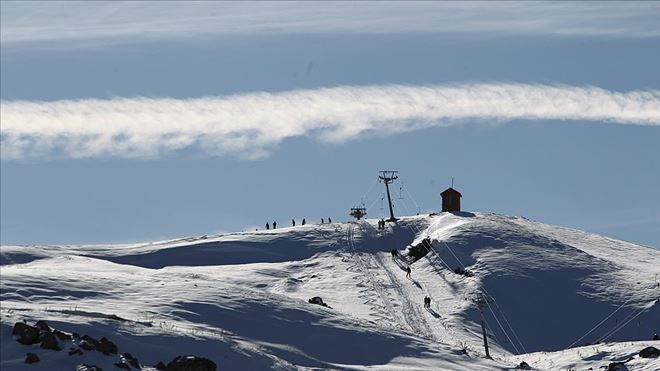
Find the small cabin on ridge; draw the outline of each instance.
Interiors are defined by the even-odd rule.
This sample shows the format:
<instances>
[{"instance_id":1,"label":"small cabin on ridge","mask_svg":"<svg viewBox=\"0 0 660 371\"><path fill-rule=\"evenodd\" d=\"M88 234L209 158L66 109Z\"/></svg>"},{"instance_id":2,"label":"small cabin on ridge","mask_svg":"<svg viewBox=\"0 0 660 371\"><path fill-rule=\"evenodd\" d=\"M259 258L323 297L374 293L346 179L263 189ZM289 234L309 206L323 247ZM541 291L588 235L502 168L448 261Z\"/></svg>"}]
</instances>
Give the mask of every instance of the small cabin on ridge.
<instances>
[{"instance_id":1,"label":"small cabin on ridge","mask_svg":"<svg viewBox=\"0 0 660 371\"><path fill-rule=\"evenodd\" d=\"M460 204L462 196L460 192L450 187L444 191L440 194L442 198L442 211L453 212L461 212L461 206Z\"/></svg>"}]
</instances>

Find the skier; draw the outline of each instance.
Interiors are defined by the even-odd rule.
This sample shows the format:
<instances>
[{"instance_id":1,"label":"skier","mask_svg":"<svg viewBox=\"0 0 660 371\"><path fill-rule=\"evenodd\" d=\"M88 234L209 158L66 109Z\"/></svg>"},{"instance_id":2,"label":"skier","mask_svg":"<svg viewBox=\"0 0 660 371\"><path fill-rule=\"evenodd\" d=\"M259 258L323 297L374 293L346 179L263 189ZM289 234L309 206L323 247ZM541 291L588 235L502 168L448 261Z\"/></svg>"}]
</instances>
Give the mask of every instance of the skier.
<instances>
[{"instance_id":1,"label":"skier","mask_svg":"<svg viewBox=\"0 0 660 371\"><path fill-rule=\"evenodd\" d=\"M292 226L294 226L294 228L296 224L295 223L295 219L292 219Z\"/></svg>"},{"instance_id":2,"label":"skier","mask_svg":"<svg viewBox=\"0 0 660 371\"><path fill-rule=\"evenodd\" d=\"M407 278L411 278L411 269L409 265L406 270L406 276Z\"/></svg>"},{"instance_id":3,"label":"skier","mask_svg":"<svg viewBox=\"0 0 660 371\"><path fill-rule=\"evenodd\" d=\"M394 248L391 252L393 262L394 261L395 261L398 255L398 251L395 249Z\"/></svg>"},{"instance_id":4,"label":"skier","mask_svg":"<svg viewBox=\"0 0 660 371\"><path fill-rule=\"evenodd\" d=\"M424 300L424 308L428 308L428 298L426 295L423 300Z\"/></svg>"},{"instance_id":5,"label":"skier","mask_svg":"<svg viewBox=\"0 0 660 371\"><path fill-rule=\"evenodd\" d=\"M305 225L306 223L306 221L304 217L302 220L302 225Z\"/></svg>"},{"instance_id":6,"label":"skier","mask_svg":"<svg viewBox=\"0 0 660 371\"><path fill-rule=\"evenodd\" d=\"M266 224L266 230L269 230L270 228L270 226L268 222Z\"/></svg>"},{"instance_id":7,"label":"skier","mask_svg":"<svg viewBox=\"0 0 660 371\"><path fill-rule=\"evenodd\" d=\"M324 220L325 219L321 218L321 224L324 224Z\"/></svg>"},{"instance_id":8,"label":"skier","mask_svg":"<svg viewBox=\"0 0 660 371\"><path fill-rule=\"evenodd\" d=\"M275 220L273 223L273 229L276 229L276 226L277 224Z\"/></svg>"},{"instance_id":9,"label":"skier","mask_svg":"<svg viewBox=\"0 0 660 371\"><path fill-rule=\"evenodd\" d=\"M328 219L328 223L332 223L332 221L330 217Z\"/></svg>"}]
</instances>

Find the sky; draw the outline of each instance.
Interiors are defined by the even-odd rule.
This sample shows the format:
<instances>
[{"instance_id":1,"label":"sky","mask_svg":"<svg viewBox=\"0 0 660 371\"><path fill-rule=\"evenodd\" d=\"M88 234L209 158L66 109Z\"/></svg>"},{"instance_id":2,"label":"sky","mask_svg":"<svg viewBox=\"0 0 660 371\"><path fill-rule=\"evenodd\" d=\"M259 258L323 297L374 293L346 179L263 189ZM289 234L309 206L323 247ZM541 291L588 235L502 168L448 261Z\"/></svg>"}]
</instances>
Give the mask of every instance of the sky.
<instances>
[{"instance_id":1,"label":"sky","mask_svg":"<svg viewBox=\"0 0 660 371\"><path fill-rule=\"evenodd\" d=\"M439 193L452 184L463 194L463 209L521 216L660 248L660 15L660 5L652 2L464 2L83 2L2 2L1 7L0 106L0 243L5 244L72 244L146 241L263 228L266 221L287 227L293 218L310 222L349 220L348 209L365 204L369 217L384 218L383 185L377 182L378 170L399 170L399 177L392 187L397 216L433 212L440 208Z\"/></svg>"}]
</instances>

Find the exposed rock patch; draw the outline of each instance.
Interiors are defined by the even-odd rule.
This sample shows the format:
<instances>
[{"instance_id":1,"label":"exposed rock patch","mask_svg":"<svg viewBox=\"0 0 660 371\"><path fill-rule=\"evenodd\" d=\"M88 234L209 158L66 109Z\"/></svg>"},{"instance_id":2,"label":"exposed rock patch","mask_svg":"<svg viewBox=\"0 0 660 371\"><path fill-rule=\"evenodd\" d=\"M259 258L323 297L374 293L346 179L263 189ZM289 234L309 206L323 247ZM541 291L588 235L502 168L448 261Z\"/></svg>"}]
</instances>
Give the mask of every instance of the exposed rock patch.
<instances>
[{"instance_id":1,"label":"exposed rock patch","mask_svg":"<svg viewBox=\"0 0 660 371\"><path fill-rule=\"evenodd\" d=\"M189 355L185 356L179 356L175 358L166 366L165 371L216 371L217 367L215 363L205 358Z\"/></svg>"}]
</instances>

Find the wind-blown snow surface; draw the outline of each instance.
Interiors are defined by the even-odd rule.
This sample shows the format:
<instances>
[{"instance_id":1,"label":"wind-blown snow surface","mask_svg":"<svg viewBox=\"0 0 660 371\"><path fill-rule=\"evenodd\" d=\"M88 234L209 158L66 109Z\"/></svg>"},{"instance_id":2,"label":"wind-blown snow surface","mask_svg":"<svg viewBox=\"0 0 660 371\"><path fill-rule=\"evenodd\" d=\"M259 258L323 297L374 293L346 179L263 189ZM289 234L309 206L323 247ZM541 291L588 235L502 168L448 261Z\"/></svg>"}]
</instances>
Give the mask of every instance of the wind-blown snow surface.
<instances>
[{"instance_id":1,"label":"wind-blown snow surface","mask_svg":"<svg viewBox=\"0 0 660 371\"><path fill-rule=\"evenodd\" d=\"M202 355L216 362L220 369L374 368L479 370L512 368L523 360L540 369L601 366L634 354L648 345L660 346L659 342L644 341L660 330L660 250L520 218L478 213L444 213L432 216L404 218L382 231L375 228L376 221L314 225L131 245L81 246L2 246L1 296L2 300L2 369L72 369L79 363L92 363L111 370L117 357L88 352L79 357L23 345L11 339L11 327L15 321L44 319L60 330L107 337L117 343L121 352L130 352L148 366L184 354ZM481 302L487 325L493 360L484 359L477 302ZM433 250L415 262L406 253L424 238L431 238ZM660 360L636 358L625 365L631 370L660 370ZM23 363L26 352L40 351L41 363L30 365ZM306 303L312 296L321 296L332 309ZM432 297L431 309L423 309L423 296ZM564 350L598 341L615 342ZM472 277L453 272L457 268L473 273ZM390 250L399 249L400 258L391 259ZM412 266L412 279L406 278L405 267Z\"/></svg>"}]
</instances>

